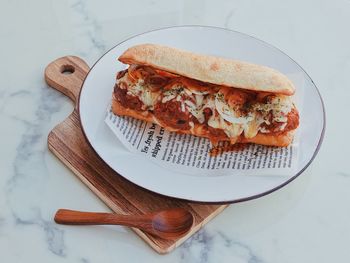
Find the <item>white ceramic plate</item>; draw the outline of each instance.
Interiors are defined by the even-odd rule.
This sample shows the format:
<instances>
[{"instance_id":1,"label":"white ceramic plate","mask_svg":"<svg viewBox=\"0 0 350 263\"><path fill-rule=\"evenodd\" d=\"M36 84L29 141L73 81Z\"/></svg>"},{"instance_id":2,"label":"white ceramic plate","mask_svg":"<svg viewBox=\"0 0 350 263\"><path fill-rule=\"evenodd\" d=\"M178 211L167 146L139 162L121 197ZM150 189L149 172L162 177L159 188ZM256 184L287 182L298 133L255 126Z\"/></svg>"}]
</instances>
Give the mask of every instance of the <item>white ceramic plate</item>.
<instances>
[{"instance_id":1,"label":"white ceramic plate","mask_svg":"<svg viewBox=\"0 0 350 263\"><path fill-rule=\"evenodd\" d=\"M130 181L151 191L164 195L188 200L206 202L236 202L256 198L274 191L282 187L302 173L312 161L317 153L323 138L325 122L324 106L318 90L309 76L298 64L285 54L276 48L262 41L244 34L219 28L196 26L184 26L161 29L149 32L132 37L117 45L100 58L92 68L86 78L81 91L79 105L82 127L87 139L100 157L115 171ZM129 152L112 133L104 122L105 111L110 102L115 80L116 72L126 67L116 60L128 47L143 43L156 43L180 48L194 52L238 59L268 66L277 69L291 78L297 88L297 94L299 102L298 107L302 109L300 120L301 124L299 130L300 139L298 168L296 173L288 176L260 177L256 176L244 176L233 171L231 175L219 176L195 176L167 170L140 155ZM303 94L302 99L299 94Z\"/></svg>"}]
</instances>

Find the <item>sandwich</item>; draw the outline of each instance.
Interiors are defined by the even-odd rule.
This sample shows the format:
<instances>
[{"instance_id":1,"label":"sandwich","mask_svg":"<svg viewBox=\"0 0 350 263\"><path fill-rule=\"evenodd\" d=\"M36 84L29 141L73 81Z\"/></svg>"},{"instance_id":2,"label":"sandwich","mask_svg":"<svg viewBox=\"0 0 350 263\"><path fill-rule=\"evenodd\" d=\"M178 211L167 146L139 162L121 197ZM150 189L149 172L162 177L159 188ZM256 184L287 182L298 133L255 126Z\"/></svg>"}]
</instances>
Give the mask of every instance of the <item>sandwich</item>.
<instances>
[{"instance_id":1,"label":"sandwich","mask_svg":"<svg viewBox=\"0 0 350 263\"><path fill-rule=\"evenodd\" d=\"M208 138L215 147L221 142L232 144L241 143L251 143L284 147L289 145L293 139L293 135L299 124L299 114L293 102L292 95L296 92L293 84L285 75L271 68L241 61L212 56L198 54L170 47L152 44L143 44L128 48L119 58L119 61L128 65L128 68L117 73L112 99L112 110L114 114L121 116L129 116L137 119L155 123L167 130L184 134L188 134Z\"/></svg>"}]
</instances>

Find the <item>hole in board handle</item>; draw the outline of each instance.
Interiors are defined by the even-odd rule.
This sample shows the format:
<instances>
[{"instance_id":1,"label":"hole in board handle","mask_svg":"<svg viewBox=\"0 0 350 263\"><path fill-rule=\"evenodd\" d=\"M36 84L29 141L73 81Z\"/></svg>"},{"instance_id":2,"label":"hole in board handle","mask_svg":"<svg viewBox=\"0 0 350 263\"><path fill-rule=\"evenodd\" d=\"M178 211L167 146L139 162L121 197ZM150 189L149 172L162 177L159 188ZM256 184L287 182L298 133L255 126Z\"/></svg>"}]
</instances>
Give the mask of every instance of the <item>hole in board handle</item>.
<instances>
[{"instance_id":1,"label":"hole in board handle","mask_svg":"<svg viewBox=\"0 0 350 263\"><path fill-rule=\"evenodd\" d=\"M75 69L74 66L70 65L64 65L60 68L62 69L60 70L62 74L66 75L70 75L70 74L74 73Z\"/></svg>"}]
</instances>

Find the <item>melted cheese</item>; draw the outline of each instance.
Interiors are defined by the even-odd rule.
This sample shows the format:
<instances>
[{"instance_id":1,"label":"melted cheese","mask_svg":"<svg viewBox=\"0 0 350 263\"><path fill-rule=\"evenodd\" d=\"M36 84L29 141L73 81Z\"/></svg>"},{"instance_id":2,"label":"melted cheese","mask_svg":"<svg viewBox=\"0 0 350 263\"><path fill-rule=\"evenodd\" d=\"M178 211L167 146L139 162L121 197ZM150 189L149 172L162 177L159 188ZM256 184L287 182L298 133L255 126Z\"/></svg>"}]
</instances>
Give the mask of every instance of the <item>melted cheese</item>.
<instances>
[{"instance_id":1,"label":"melted cheese","mask_svg":"<svg viewBox=\"0 0 350 263\"><path fill-rule=\"evenodd\" d=\"M275 112L273 116L273 121L278 122L282 122L286 123L288 120L287 116L286 116L283 114L279 112Z\"/></svg>"},{"instance_id":2,"label":"melted cheese","mask_svg":"<svg viewBox=\"0 0 350 263\"><path fill-rule=\"evenodd\" d=\"M163 95L162 103L165 103L174 99L179 102L181 103L181 111L185 113L186 109L197 119L199 123L204 123L205 119L203 111L204 92L201 92L189 89L180 85L180 84L176 83L172 88L172 89L166 91ZM183 97L188 99L183 100Z\"/></svg>"},{"instance_id":3,"label":"melted cheese","mask_svg":"<svg viewBox=\"0 0 350 263\"><path fill-rule=\"evenodd\" d=\"M192 89L190 90L191 94L200 95L205 95L209 94L209 91L201 91Z\"/></svg>"},{"instance_id":4,"label":"melted cheese","mask_svg":"<svg viewBox=\"0 0 350 263\"><path fill-rule=\"evenodd\" d=\"M236 116L239 115L234 109L230 107L226 101L218 96L216 96L215 99L215 103L216 109L218 112L222 117L224 119L229 122L236 124L246 124L254 119L253 115L250 113L246 116L238 116L240 117Z\"/></svg>"},{"instance_id":5,"label":"melted cheese","mask_svg":"<svg viewBox=\"0 0 350 263\"><path fill-rule=\"evenodd\" d=\"M230 139L234 139L234 141L231 140L231 143L235 143L236 139L237 141L238 136L240 136L243 130L242 125L238 124L229 124L231 125L226 125L226 128L225 126L224 131L226 134Z\"/></svg>"},{"instance_id":6,"label":"melted cheese","mask_svg":"<svg viewBox=\"0 0 350 263\"><path fill-rule=\"evenodd\" d=\"M208 125L214 128L223 129L227 136L231 138L239 136L244 130L244 136L247 138L252 138L256 136L259 131L266 133L270 131L260 125L263 123L270 124L268 117L269 112L272 110L273 122L284 122L279 128L279 130L283 130L286 126L288 120L287 115L291 110L293 105L291 99L287 96L280 95L276 96L273 96L269 102L265 104L259 103L255 104L247 114L243 116L236 112L234 108L230 107L219 93L215 98L215 108L219 114L219 116L213 116L208 120ZM232 123L229 125L225 122ZM258 110L261 113L257 113Z\"/></svg>"},{"instance_id":7,"label":"melted cheese","mask_svg":"<svg viewBox=\"0 0 350 263\"><path fill-rule=\"evenodd\" d=\"M202 107L201 109L202 104L201 103L198 107L198 104L196 104L189 100L186 100L184 103L189 112L195 117L196 117L199 122L200 123L204 123L205 119L203 111Z\"/></svg>"},{"instance_id":8,"label":"melted cheese","mask_svg":"<svg viewBox=\"0 0 350 263\"><path fill-rule=\"evenodd\" d=\"M243 125L241 124L228 123L219 115L215 116L215 114L213 114L209 119L207 124L213 128L222 129L229 138L235 138L239 136L242 133L243 129Z\"/></svg>"},{"instance_id":9,"label":"melted cheese","mask_svg":"<svg viewBox=\"0 0 350 263\"><path fill-rule=\"evenodd\" d=\"M149 89L144 85L144 81L140 80L134 84L128 83L128 89L127 93L128 95L132 95L138 97L140 100L147 108L152 109L156 102L160 94L160 92L154 92Z\"/></svg>"},{"instance_id":10,"label":"melted cheese","mask_svg":"<svg viewBox=\"0 0 350 263\"><path fill-rule=\"evenodd\" d=\"M204 111L202 111L206 108L210 108L214 113L215 107L215 103L213 98L209 97L205 97L202 95L200 95L196 94L195 97L195 103L194 103L190 100L185 101L185 103L189 112L200 122L198 123L204 123L205 119Z\"/></svg>"},{"instance_id":11,"label":"melted cheese","mask_svg":"<svg viewBox=\"0 0 350 263\"><path fill-rule=\"evenodd\" d=\"M215 100L214 96L211 96L207 97L204 101L203 107L202 107L203 109L208 108L212 110L213 112L215 109Z\"/></svg>"},{"instance_id":12,"label":"melted cheese","mask_svg":"<svg viewBox=\"0 0 350 263\"><path fill-rule=\"evenodd\" d=\"M134 84L136 85L128 85L127 94L130 95L139 97L143 91L143 87L142 84L144 84L140 81L138 81L138 82Z\"/></svg>"},{"instance_id":13,"label":"melted cheese","mask_svg":"<svg viewBox=\"0 0 350 263\"><path fill-rule=\"evenodd\" d=\"M287 122L286 122L282 124L279 129L280 131L285 130L283 129L287 126Z\"/></svg>"},{"instance_id":14,"label":"melted cheese","mask_svg":"<svg viewBox=\"0 0 350 263\"><path fill-rule=\"evenodd\" d=\"M256 136L258 132L267 133L270 131L260 125L264 123L270 126L269 115L272 111L272 122L284 123L277 129L282 130L286 127L288 119L287 115L291 110L293 106L292 100L289 96L279 95L274 95L269 98L267 103L256 103L251 106L249 111L244 115L238 112L228 104L224 98L223 94L219 93L215 95L208 95L209 91L199 91L190 87L186 87L180 83L175 83L172 87L164 92L161 103L165 103L174 99L181 103L181 112L189 111L200 123L204 123L205 117L203 110L208 107L213 113L208 121L208 125L213 128L222 129L230 139L233 144L243 132L246 138L251 138ZM137 96L150 110L155 105L160 95L161 91L155 92L151 91L145 84L143 80L139 80L133 83L129 78L127 74L117 81L125 81L128 85L128 89L127 94ZM193 122L190 122L191 129L195 128Z\"/></svg>"},{"instance_id":15,"label":"melted cheese","mask_svg":"<svg viewBox=\"0 0 350 263\"><path fill-rule=\"evenodd\" d=\"M150 92L152 91L146 89L142 92L141 93L140 99L146 106L151 108L152 109L156 102L159 95L159 93L154 92Z\"/></svg>"},{"instance_id":16,"label":"melted cheese","mask_svg":"<svg viewBox=\"0 0 350 263\"><path fill-rule=\"evenodd\" d=\"M285 114L289 113L291 111L292 107L293 104L291 99L290 96L278 95L280 96L274 96L271 101L270 103L272 107L272 110L279 111Z\"/></svg>"},{"instance_id":17,"label":"melted cheese","mask_svg":"<svg viewBox=\"0 0 350 263\"><path fill-rule=\"evenodd\" d=\"M203 95L195 94L196 105L197 107L201 107L203 103L204 97Z\"/></svg>"},{"instance_id":18,"label":"melted cheese","mask_svg":"<svg viewBox=\"0 0 350 263\"><path fill-rule=\"evenodd\" d=\"M277 122L286 122L288 121L287 114L292 110L293 104L291 98L288 96L280 95L276 95L271 98L267 103L257 103L252 106L253 110L260 111L262 114L266 116L271 110L273 118L272 121Z\"/></svg>"},{"instance_id":19,"label":"melted cheese","mask_svg":"<svg viewBox=\"0 0 350 263\"><path fill-rule=\"evenodd\" d=\"M256 136L259 130L259 125L260 125L257 120L254 120L249 123L249 124L244 126L244 136L247 138L252 138Z\"/></svg>"},{"instance_id":20,"label":"melted cheese","mask_svg":"<svg viewBox=\"0 0 350 263\"><path fill-rule=\"evenodd\" d=\"M163 96L162 101L162 103L165 103L175 98L176 96L176 94L171 94Z\"/></svg>"},{"instance_id":21,"label":"melted cheese","mask_svg":"<svg viewBox=\"0 0 350 263\"><path fill-rule=\"evenodd\" d=\"M268 133L271 132L264 127L260 127L259 130L259 132L264 133Z\"/></svg>"}]
</instances>

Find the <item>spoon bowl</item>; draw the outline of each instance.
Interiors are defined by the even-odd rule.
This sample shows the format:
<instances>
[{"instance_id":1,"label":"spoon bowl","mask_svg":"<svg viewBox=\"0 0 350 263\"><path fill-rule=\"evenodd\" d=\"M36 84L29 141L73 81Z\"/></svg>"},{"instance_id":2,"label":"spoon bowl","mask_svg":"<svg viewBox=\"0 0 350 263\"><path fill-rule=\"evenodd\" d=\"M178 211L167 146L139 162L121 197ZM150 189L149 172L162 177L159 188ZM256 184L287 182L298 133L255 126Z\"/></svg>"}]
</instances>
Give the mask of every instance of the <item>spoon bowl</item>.
<instances>
[{"instance_id":1,"label":"spoon bowl","mask_svg":"<svg viewBox=\"0 0 350 263\"><path fill-rule=\"evenodd\" d=\"M193 224L194 220L193 215L188 211L184 209L179 208L177 209L165 210L154 214L152 222L153 229L162 235L166 234L169 238L171 236L176 237L183 234L187 233L191 228Z\"/></svg>"}]
</instances>

